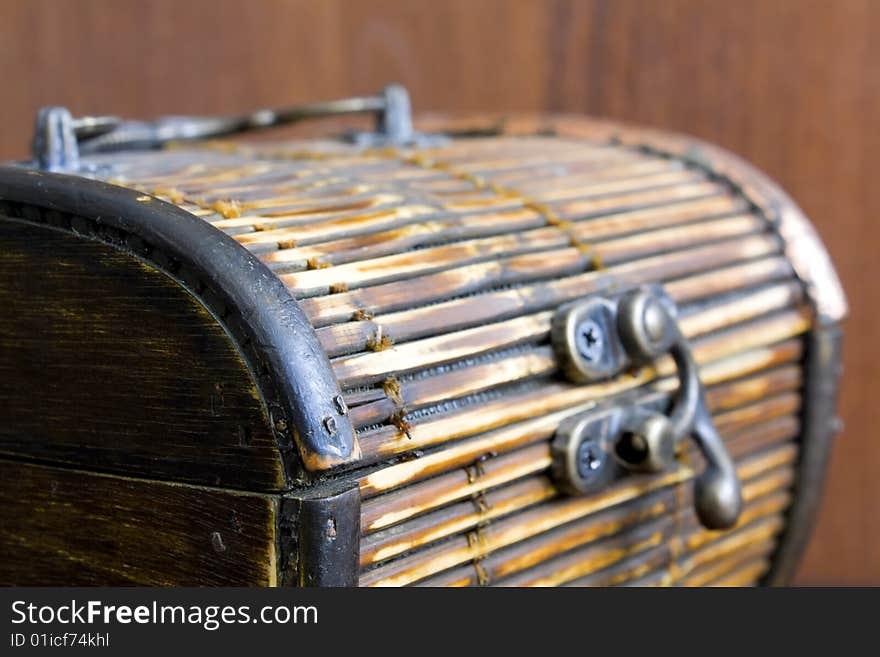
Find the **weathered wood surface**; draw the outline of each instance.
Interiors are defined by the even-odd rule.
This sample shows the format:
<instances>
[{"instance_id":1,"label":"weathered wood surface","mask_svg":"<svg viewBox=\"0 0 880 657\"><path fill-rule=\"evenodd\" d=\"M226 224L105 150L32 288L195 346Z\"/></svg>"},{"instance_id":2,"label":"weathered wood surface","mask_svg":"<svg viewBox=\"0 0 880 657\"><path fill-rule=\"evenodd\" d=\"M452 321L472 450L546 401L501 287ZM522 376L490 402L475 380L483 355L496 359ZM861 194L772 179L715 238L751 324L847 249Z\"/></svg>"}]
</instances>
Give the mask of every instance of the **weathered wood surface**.
<instances>
[{"instance_id":1,"label":"weathered wood surface","mask_svg":"<svg viewBox=\"0 0 880 657\"><path fill-rule=\"evenodd\" d=\"M277 490L285 485L280 459L262 404L243 359L217 320L176 282L133 257L102 244L59 231L0 218L0 428L0 452L58 461L82 468L126 472L140 476L256 490Z\"/></svg>"},{"instance_id":2,"label":"weathered wood surface","mask_svg":"<svg viewBox=\"0 0 880 657\"><path fill-rule=\"evenodd\" d=\"M0 550L0 585L80 585L271 586L277 583L276 526L276 501L273 497L93 473L0 459Z\"/></svg>"}]
</instances>

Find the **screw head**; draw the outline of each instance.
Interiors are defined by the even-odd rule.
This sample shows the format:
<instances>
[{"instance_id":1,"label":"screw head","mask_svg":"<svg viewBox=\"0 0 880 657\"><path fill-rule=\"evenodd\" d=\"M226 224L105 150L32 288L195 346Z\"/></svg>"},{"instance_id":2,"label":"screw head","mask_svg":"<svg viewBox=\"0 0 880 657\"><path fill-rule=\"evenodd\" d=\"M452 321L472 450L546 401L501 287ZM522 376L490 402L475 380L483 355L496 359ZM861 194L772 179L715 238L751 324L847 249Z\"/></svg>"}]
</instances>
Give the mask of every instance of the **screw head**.
<instances>
[{"instance_id":1,"label":"screw head","mask_svg":"<svg viewBox=\"0 0 880 657\"><path fill-rule=\"evenodd\" d=\"M589 479L594 476L602 467L607 454L595 440L589 439L584 439L577 448L576 463L578 474L582 479Z\"/></svg>"},{"instance_id":2,"label":"screw head","mask_svg":"<svg viewBox=\"0 0 880 657\"><path fill-rule=\"evenodd\" d=\"M331 416L326 416L323 420L324 427L328 434L332 436L336 434L337 430L337 424L335 419Z\"/></svg>"},{"instance_id":3,"label":"screw head","mask_svg":"<svg viewBox=\"0 0 880 657\"><path fill-rule=\"evenodd\" d=\"M608 299L596 296L560 307L551 320L551 340L554 351L559 359L560 370L568 380L577 383L584 383L604 380L622 371L626 364L626 355L616 331L616 304Z\"/></svg>"},{"instance_id":4,"label":"screw head","mask_svg":"<svg viewBox=\"0 0 880 657\"><path fill-rule=\"evenodd\" d=\"M551 475L560 490L573 495L591 494L603 490L613 479L620 469L610 448L608 431L617 423L614 416L616 409L606 409L596 414L585 414L572 416L562 421L551 443Z\"/></svg>"},{"instance_id":5,"label":"screw head","mask_svg":"<svg viewBox=\"0 0 880 657\"><path fill-rule=\"evenodd\" d=\"M591 363L597 362L601 359L604 349L604 338L602 330L596 322L590 319L586 319L579 324L576 329L576 343L578 351L581 357Z\"/></svg>"}]
</instances>

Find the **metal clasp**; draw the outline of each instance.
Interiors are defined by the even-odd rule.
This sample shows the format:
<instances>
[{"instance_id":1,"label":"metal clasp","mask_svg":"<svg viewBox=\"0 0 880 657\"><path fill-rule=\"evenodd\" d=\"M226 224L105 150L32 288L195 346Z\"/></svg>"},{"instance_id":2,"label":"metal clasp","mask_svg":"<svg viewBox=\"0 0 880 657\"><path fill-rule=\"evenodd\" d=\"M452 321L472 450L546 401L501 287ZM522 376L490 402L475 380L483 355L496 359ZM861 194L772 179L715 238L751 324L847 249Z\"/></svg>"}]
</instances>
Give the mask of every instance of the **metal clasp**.
<instances>
[{"instance_id":1,"label":"metal clasp","mask_svg":"<svg viewBox=\"0 0 880 657\"><path fill-rule=\"evenodd\" d=\"M573 495L596 492L622 471L658 472L674 466L676 446L690 435L706 460L706 468L695 481L695 507L701 523L712 530L734 525L742 509L742 495L734 464L714 426L692 352L678 325L676 305L660 286L639 288L614 299L596 297L561 308L553 319L552 340L564 374L573 382L586 383L609 378L634 365L647 365L666 354L671 356L677 367L679 386L674 403L668 415L662 413L662 403L656 401L643 403L611 402L561 423L552 444L554 459L553 472L562 488Z\"/></svg>"}]
</instances>

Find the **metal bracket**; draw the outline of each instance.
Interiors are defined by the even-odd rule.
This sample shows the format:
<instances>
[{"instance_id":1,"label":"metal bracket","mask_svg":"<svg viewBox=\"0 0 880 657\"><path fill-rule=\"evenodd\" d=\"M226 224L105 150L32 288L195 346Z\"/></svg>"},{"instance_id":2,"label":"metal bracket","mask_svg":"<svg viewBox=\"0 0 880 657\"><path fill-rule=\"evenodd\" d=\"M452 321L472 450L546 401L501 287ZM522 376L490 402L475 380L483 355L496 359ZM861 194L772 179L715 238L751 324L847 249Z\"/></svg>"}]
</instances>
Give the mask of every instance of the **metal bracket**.
<instances>
[{"instance_id":1,"label":"metal bracket","mask_svg":"<svg viewBox=\"0 0 880 657\"><path fill-rule=\"evenodd\" d=\"M690 348L675 319L676 309L674 303L659 286L638 289L614 300L596 297L562 308L553 319L551 335L564 372L571 380L581 383L604 379L618 374L631 365L646 365L668 353L675 362L680 382L675 403L668 416L656 409L622 402L577 416L559 427L552 446L555 461L553 471L566 491L578 493L600 491L620 469L641 472L658 472L673 466L676 445L689 436L696 442L706 462L706 468L695 481L695 503L698 516L703 525L714 530L734 525L742 509L741 489L733 462L714 426Z\"/></svg>"},{"instance_id":2,"label":"metal bracket","mask_svg":"<svg viewBox=\"0 0 880 657\"><path fill-rule=\"evenodd\" d=\"M358 582L361 498L359 488L355 486L340 493L318 496L282 497L281 526L281 584L305 587L356 587Z\"/></svg>"}]
</instances>

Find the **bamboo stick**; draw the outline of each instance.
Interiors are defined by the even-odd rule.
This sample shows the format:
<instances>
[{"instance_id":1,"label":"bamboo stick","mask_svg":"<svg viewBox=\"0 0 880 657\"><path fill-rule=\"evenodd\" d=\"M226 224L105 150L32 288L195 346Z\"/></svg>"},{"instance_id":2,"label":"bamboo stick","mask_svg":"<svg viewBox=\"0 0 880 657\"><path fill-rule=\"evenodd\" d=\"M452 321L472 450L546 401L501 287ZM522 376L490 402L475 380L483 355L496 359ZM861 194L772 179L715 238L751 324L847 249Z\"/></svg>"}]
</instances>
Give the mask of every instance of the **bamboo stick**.
<instances>
[{"instance_id":1,"label":"bamboo stick","mask_svg":"<svg viewBox=\"0 0 880 657\"><path fill-rule=\"evenodd\" d=\"M592 402L588 401L578 406L555 412L543 417L532 418L449 446L441 451L424 455L415 460L386 466L365 475L360 480L360 488L363 497L367 498L382 491L418 481L451 469L469 465L487 454L501 454L519 447L548 439L555 431L561 421L572 414L592 407ZM733 378L776 364L791 354L791 347L783 345L780 349L759 348L751 352L739 353L722 361L723 354L718 354L719 362L709 366L701 366L701 378L706 385ZM785 338L770 339L770 345ZM760 335L758 331L751 335ZM754 344L750 347L761 347Z\"/></svg>"},{"instance_id":2,"label":"bamboo stick","mask_svg":"<svg viewBox=\"0 0 880 657\"><path fill-rule=\"evenodd\" d=\"M556 497L556 490L545 476L527 478L515 484L478 495L471 494L471 501L451 505L433 512L420 515L412 520L385 530L367 534L362 542L362 566L366 566L451 535L483 524L495 518ZM750 426L746 424L728 429L725 435L729 447L736 457L763 450L795 437L799 424L796 419L790 416ZM380 498L370 501L363 520L363 528L366 533L377 527L389 526L432 508L441 507L449 500L433 500L426 497L423 485L421 490L411 491L414 506L401 506L396 499L387 500ZM453 489L449 498L466 499L469 494ZM543 460L543 468L547 468L547 461ZM500 472L498 467L492 473Z\"/></svg>"},{"instance_id":3,"label":"bamboo stick","mask_svg":"<svg viewBox=\"0 0 880 657\"><path fill-rule=\"evenodd\" d=\"M638 500L637 504L652 506L645 499L648 493L690 479L693 473L688 468L680 468L678 472L642 478L632 477L596 496L584 498L565 498L556 503L541 505L533 509L490 524L475 538L462 537L390 562L361 574L360 586L396 586L410 584L466 561L483 559L492 553L589 515ZM741 479L751 479L784 463L792 463L796 456L784 447L756 455L737 463L737 471ZM588 533L589 539L605 535L618 534L621 528L621 519L617 512L598 517L594 533ZM638 532L638 540L631 548L660 544L669 535L651 525L650 531ZM671 517L656 521L672 530ZM749 514L743 511L743 523L752 520ZM631 522L638 522L639 517L637 513Z\"/></svg>"},{"instance_id":4,"label":"bamboo stick","mask_svg":"<svg viewBox=\"0 0 880 657\"><path fill-rule=\"evenodd\" d=\"M301 299L299 303L315 326L320 327L335 322L349 320L355 313L364 312L374 315L383 312L391 312L506 285L557 275L576 273L572 268L583 268L586 261L582 253L578 253L574 262L569 254L561 268L543 253L534 253L473 264L411 278L326 296ZM679 252L650 257L595 272L589 272L566 280L564 285L582 289L581 295L597 290L603 285L635 285L646 281L670 279L779 253L779 242L768 236L758 236L741 240L734 244L726 243L683 250Z\"/></svg>"}]
</instances>

